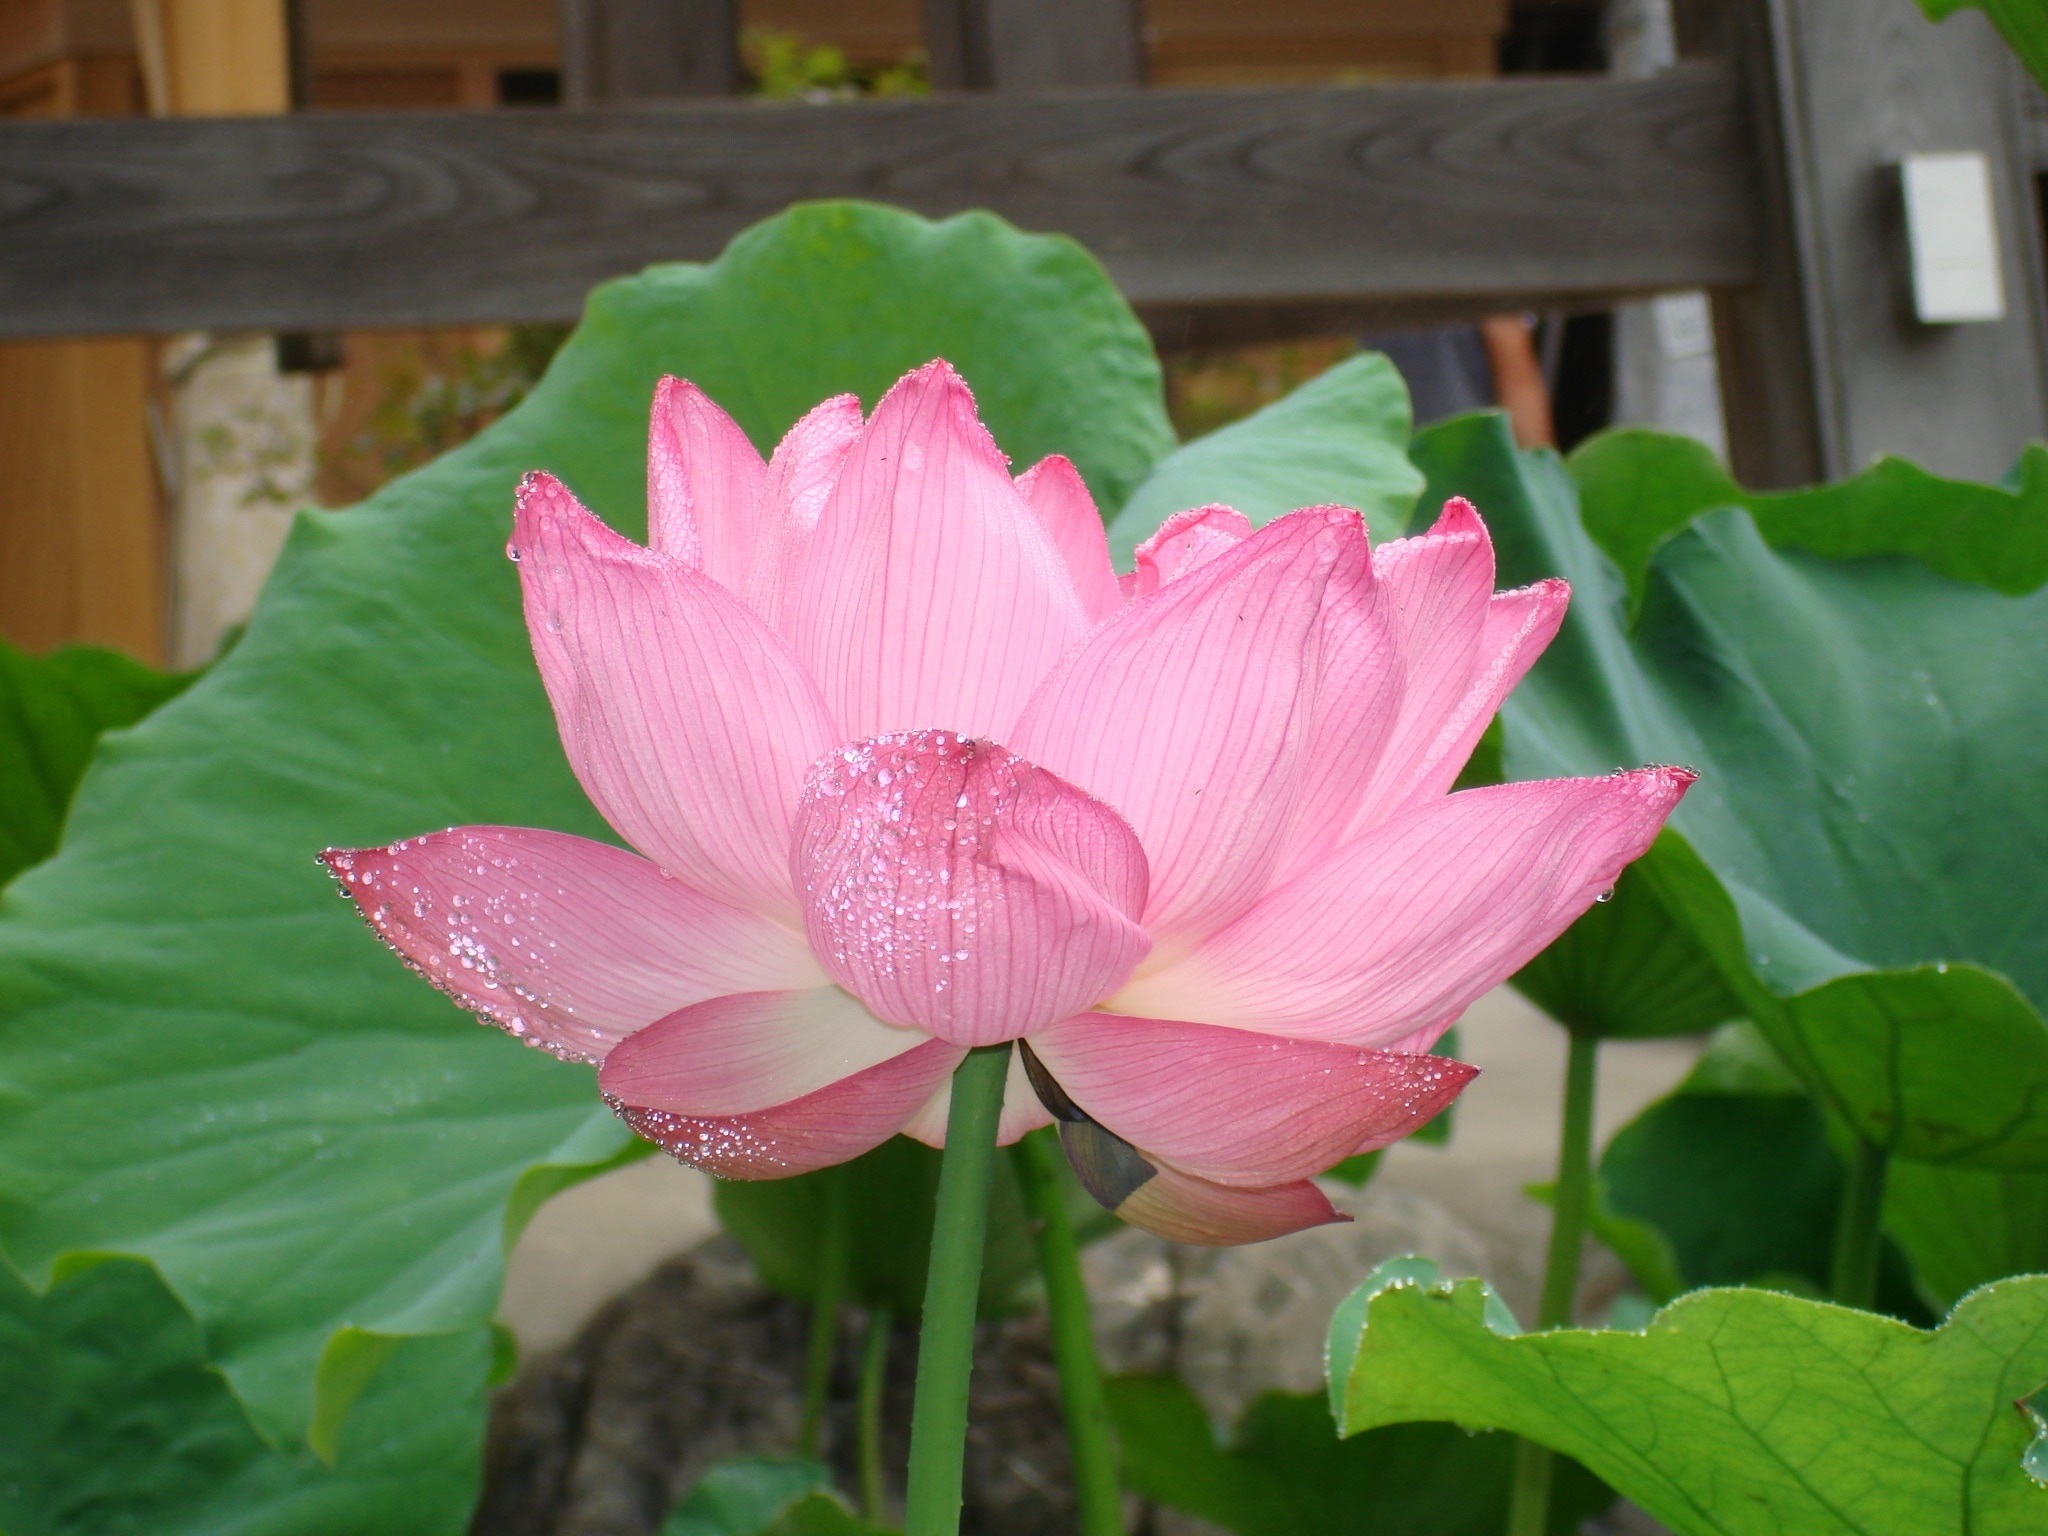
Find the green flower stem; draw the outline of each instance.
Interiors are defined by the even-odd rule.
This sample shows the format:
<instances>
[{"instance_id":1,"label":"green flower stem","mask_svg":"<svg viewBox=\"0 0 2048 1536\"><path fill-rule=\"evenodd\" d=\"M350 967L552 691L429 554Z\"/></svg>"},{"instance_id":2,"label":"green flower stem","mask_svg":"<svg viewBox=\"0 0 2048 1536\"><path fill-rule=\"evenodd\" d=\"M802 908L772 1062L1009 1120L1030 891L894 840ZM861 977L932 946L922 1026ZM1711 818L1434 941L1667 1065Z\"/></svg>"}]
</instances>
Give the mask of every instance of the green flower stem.
<instances>
[{"instance_id":1,"label":"green flower stem","mask_svg":"<svg viewBox=\"0 0 2048 1536\"><path fill-rule=\"evenodd\" d=\"M1012 1047L1006 1043L972 1050L953 1074L945 1150L941 1165L918 1354L905 1511L905 1536L957 1536L962 1502L963 1468L975 1323L997 1130Z\"/></svg>"},{"instance_id":2,"label":"green flower stem","mask_svg":"<svg viewBox=\"0 0 2048 1536\"><path fill-rule=\"evenodd\" d=\"M1059 1174L1064 1158L1055 1130L1046 1127L1022 1138L1011 1148L1016 1172L1035 1225L1036 1244L1046 1293L1054 1353L1071 1456L1080 1536L1123 1536L1122 1507L1101 1368L1095 1352L1087 1293L1080 1266L1080 1253Z\"/></svg>"},{"instance_id":3,"label":"green flower stem","mask_svg":"<svg viewBox=\"0 0 2048 1536\"><path fill-rule=\"evenodd\" d=\"M1541 1331L1571 1324L1582 1250L1592 1195L1592 1136L1599 1038L1574 1032L1570 1035L1551 1232L1537 1326ZM1518 1446L1511 1493L1507 1536L1543 1536L1547 1529L1554 1458L1550 1449L1524 1439Z\"/></svg>"},{"instance_id":4,"label":"green flower stem","mask_svg":"<svg viewBox=\"0 0 2048 1536\"><path fill-rule=\"evenodd\" d=\"M882 1442L882 1419L887 1366L893 1334L893 1315L887 1307L870 1311L860 1371L857 1402L857 1450L858 1472L864 1518L871 1526L880 1527L886 1524L886 1487Z\"/></svg>"},{"instance_id":5,"label":"green flower stem","mask_svg":"<svg viewBox=\"0 0 2048 1536\"><path fill-rule=\"evenodd\" d=\"M1888 1162L1888 1150L1858 1138L1851 1157L1848 1178L1839 1212L1832 1256L1830 1289L1835 1301L1843 1305L1870 1311L1875 1303L1881 1248L1881 1217Z\"/></svg>"},{"instance_id":6,"label":"green flower stem","mask_svg":"<svg viewBox=\"0 0 2048 1536\"><path fill-rule=\"evenodd\" d=\"M825 1206L820 1244L820 1258L813 1298L798 1443L799 1454L810 1459L817 1456L838 1342L840 1316L846 1289L850 1244L850 1221L845 1169L833 1168L824 1183Z\"/></svg>"}]
</instances>

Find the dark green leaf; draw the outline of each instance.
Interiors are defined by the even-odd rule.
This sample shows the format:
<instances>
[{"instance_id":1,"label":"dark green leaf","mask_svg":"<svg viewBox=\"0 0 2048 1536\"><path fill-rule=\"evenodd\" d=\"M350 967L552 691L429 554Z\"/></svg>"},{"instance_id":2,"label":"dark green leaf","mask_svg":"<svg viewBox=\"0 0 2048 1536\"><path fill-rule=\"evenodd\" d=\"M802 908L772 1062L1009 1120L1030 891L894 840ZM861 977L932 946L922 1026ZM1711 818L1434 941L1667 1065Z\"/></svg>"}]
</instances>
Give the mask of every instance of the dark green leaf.
<instances>
[{"instance_id":1,"label":"dark green leaf","mask_svg":"<svg viewBox=\"0 0 2048 1536\"><path fill-rule=\"evenodd\" d=\"M1865 556L1843 560L1768 544L1747 510L1713 510L1686 523L1644 489L1636 525L1663 539L1646 571L1641 617L1632 632L1623 622L1628 593L1610 554L1632 559L1610 509L1605 551L1578 518L1573 480L1552 454L1517 455L1499 417L1467 417L1419 434L1414 454L1431 479L1427 496L1471 494L1494 529L1504 584L1560 574L1574 583L1574 602L1563 632L1503 709L1506 775L1518 779L1590 773L1655 761L1691 763L1703 776L1636 875L1803 1080L1859 1134L1906 1157L2017 1168L2048 1166L2048 889L2037 876L2048 855L2048 806L2034 790L2048 775L2048 592L2016 597L1929 570L1917 527L1948 529L1941 561L1951 572L1996 572L2004 555L1950 499L1983 490L1922 478L1919 522L1897 507L1853 521L1834 547ZM1599 475L1612 484L1636 456L1654 462L1668 440L1633 433L1602 444Z\"/></svg>"},{"instance_id":2,"label":"dark green leaf","mask_svg":"<svg viewBox=\"0 0 2048 1536\"><path fill-rule=\"evenodd\" d=\"M2012 1275L2048 1272L2048 1173L1947 1168L1897 1161L1889 1168L1884 1209L1884 1228L1904 1251L1930 1301L1944 1310L1977 1286Z\"/></svg>"},{"instance_id":3,"label":"dark green leaf","mask_svg":"<svg viewBox=\"0 0 2048 1536\"><path fill-rule=\"evenodd\" d=\"M1594 1233L1623 1259L1647 1294L1659 1303L1699 1286L1753 1284L1810 1296L1826 1295L1835 1225L1847 1173L1821 1114L1747 1024L1724 1030L1679 1090L1650 1106L1611 1139L1598 1166L1599 1213ZM1934 1321L1916 1296L1905 1260L1889 1242L1883 1254L1877 1308L1917 1324Z\"/></svg>"},{"instance_id":4,"label":"dark green leaf","mask_svg":"<svg viewBox=\"0 0 2048 1536\"><path fill-rule=\"evenodd\" d=\"M331 1471L307 1453L283 1454L261 1443L225 1384L207 1366L193 1322L147 1266L117 1260L85 1269L37 1298L0 1265L0 1526L14 1536L329 1536L336 1532L376 1532L378 1536L460 1536L476 1493L488 1344L484 1329L403 1343L362 1397L340 1441L338 1462Z\"/></svg>"},{"instance_id":5,"label":"dark green leaf","mask_svg":"<svg viewBox=\"0 0 2048 1536\"><path fill-rule=\"evenodd\" d=\"M162 674L111 650L80 645L35 658L0 640L0 809L0 886L56 849L67 809L103 732L128 727L191 684L193 674Z\"/></svg>"},{"instance_id":6,"label":"dark green leaf","mask_svg":"<svg viewBox=\"0 0 2048 1536\"><path fill-rule=\"evenodd\" d=\"M1408 517L1421 481L1405 454L1411 421L1407 391L1397 369L1381 354L1362 354L1338 365L1247 418L1187 444L1161 462L1109 525L1112 556L1126 567L1135 548L1176 511L1217 502L1237 508L1256 525L1303 506L1336 504L1363 511L1376 541L1396 536Z\"/></svg>"},{"instance_id":7,"label":"dark green leaf","mask_svg":"<svg viewBox=\"0 0 2048 1536\"><path fill-rule=\"evenodd\" d=\"M1448 1423L1393 1425L1340 1441L1323 1394L1262 1394L1247 1407L1230 1444L1221 1446L1198 1401L1178 1377L1126 1376L1107 1383L1125 1485L1132 1493L1247 1536L1496 1536L1505 1524L1515 1445L1507 1436L1474 1436ZM1584 1520L1608 1508L1614 1495L1583 1469L1568 1460L1558 1466L1548 1529L1552 1536L1575 1536Z\"/></svg>"},{"instance_id":8,"label":"dark green leaf","mask_svg":"<svg viewBox=\"0 0 2048 1536\"><path fill-rule=\"evenodd\" d=\"M567 768L532 660L504 547L514 484L527 469L553 469L623 532L643 528L645 412L660 373L691 375L764 445L821 397L851 389L870 402L905 369L942 354L962 368L999 443L1020 461L1062 450L1112 506L1170 445L1155 359L1144 331L1090 256L1068 240L1025 236L985 214L934 223L869 205L806 205L749 232L711 266L665 266L597 290L582 323L525 403L480 437L343 514L302 514L243 641L198 686L105 752L79 796L59 855L12 886L0 932L0 1050L9 1066L0 1116L0 1246L39 1287L87 1255L130 1254L152 1261L197 1320L206 1349L269 1437L332 1448L349 1398L396 1337L475 1330L494 1309L506 1250L538 1198L640 1150L596 1097L591 1072L552 1061L465 1017L385 953L312 860L325 844L375 845L449 824L493 821L607 836Z\"/></svg>"},{"instance_id":9,"label":"dark green leaf","mask_svg":"<svg viewBox=\"0 0 2048 1536\"><path fill-rule=\"evenodd\" d=\"M1678 1093L1658 1102L1615 1135L1601 1157L1598 1175L1609 1210L1659 1231L1670 1244L1683 1289L1793 1277L1820 1295L1828 1282L1831 1236L1845 1178L1841 1160L1829 1144L1820 1114L1806 1097Z\"/></svg>"},{"instance_id":10,"label":"dark green leaf","mask_svg":"<svg viewBox=\"0 0 2048 1536\"><path fill-rule=\"evenodd\" d=\"M1565 1330L1511 1336L1489 1325L1488 1288L1480 1281L1440 1282L1409 1262L1406 1281L1387 1288L1378 1274L1338 1313L1331 1336L1331 1385L1347 1434L1392 1423L1437 1420L1512 1430L1572 1456L1681 1536L2022 1536L2048 1522L2048 1494L2020 1466L2035 1427L2013 1405L2048 1382L2048 1276L2005 1281L1971 1295L1941 1329L1926 1333L1886 1318L1764 1290L1696 1291L1659 1312L1644 1333Z\"/></svg>"}]
</instances>

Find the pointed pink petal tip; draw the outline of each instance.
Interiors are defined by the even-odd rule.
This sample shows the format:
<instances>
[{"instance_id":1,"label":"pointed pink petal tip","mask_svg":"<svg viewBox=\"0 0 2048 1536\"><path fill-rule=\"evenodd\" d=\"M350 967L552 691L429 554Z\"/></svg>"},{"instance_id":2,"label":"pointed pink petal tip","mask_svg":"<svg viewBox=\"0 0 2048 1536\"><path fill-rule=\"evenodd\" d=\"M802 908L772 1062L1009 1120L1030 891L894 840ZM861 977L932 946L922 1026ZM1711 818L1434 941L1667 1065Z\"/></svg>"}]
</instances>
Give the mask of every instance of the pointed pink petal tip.
<instances>
[{"instance_id":1,"label":"pointed pink petal tip","mask_svg":"<svg viewBox=\"0 0 2048 1536\"><path fill-rule=\"evenodd\" d=\"M1476 533L1483 538L1490 538L1483 519L1473 502L1462 496L1453 496L1444 503L1436 520L1429 531L1433 535L1446 535L1464 533Z\"/></svg>"}]
</instances>

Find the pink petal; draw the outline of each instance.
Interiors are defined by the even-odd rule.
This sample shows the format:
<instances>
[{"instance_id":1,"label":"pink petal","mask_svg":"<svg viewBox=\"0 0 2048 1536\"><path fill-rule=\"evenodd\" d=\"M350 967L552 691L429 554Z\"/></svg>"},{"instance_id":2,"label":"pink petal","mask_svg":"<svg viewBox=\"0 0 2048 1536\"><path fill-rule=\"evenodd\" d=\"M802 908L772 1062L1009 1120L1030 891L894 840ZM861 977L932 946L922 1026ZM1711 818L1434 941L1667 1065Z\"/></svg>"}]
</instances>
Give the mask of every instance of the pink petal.
<instances>
[{"instance_id":1,"label":"pink petal","mask_svg":"<svg viewBox=\"0 0 2048 1536\"><path fill-rule=\"evenodd\" d=\"M1114 1210L1119 1219L1173 1242L1206 1246L1231 1246L1266 1240L1315 1226L1352 1220L1335 1209L1316 1184L1305 1180L1264 1188L1241 1188L1204 1181L1164 1166Z\"/></svg>"},{"instance_id":2,"label":"pink petal","mask_svg":"<svg viewBox=\"0 0 2048 1536\"><path fill-rule=\"evenodd\" d=\"M908 375L884 396L848 457L793 579L788 622L791 639L848 737L933 728L1004 737L1040 679L1090 626L1060 553L1011 483L1003 457L977 418L965 383L942 361Z\"/></svg>"},{"instance_id":3,"label":"pink petal","mask_svg":"<svg viewBox=\"0 0 2048 1536\"><path fill-rule=\"evenodd\" d=\"M840 988L824 984L799 990L755 991L716 997L673 1012L618 1044L604 1064L599 1087L622 1102L694 1117L728 1116L775 1107L818 1091L839 1080L875 1067L930 1040L928 1034L883 1024Z\"/></svg>"},{"instance_id":4,"label":"pink petal","mask_svg":"<svg viewBox=\"0 0 2048 1536\"><path fill-rule=\"evenodd\" d=\"M943 1041L929 1040L909 1051L795 1100L765 1110L729 1116L690 1116L620 1101L613 1105L635 1132L682 1161L724 1179L769 1179L787 1177L848 1161L889 1139L960 1061L964 1051Z\"/></svg>"},{"instance_id":5,"label":"pink petal","mask_svg":"<svg viewBox=\"0 0 2048 1536\"><path fill-rule=\"evenodd\" d=\"M1304 754L1293 819L1274 883L1289 879L1327 854L1343 840L1397 719L1404 682L1401 649L1390 612L1391 603L1368 563L1362 563L1332 582L1324 600L1309 742Z\"/></svg>"},{"instance_id":6,"label":"pink petal","mask_svg":"<svg viewBox=\"0 0 2048 1536\"><path fill-rule=\"evenodd\" d=\"M1446 731L1455 736L1477 673L1492 604L1495 563L1489 534L1470 502L1453 497L1427 535L1390 542L1374 552L1373 562L1402 658L1403 686L1395 723L1362 789L1346 835L1347 840L1382 822L1415 797L1421 783L1430 782L1447 754ZM1462 765L1462 758L1443 781L1446 787Z\"/></svg>"},{"instance_id":7,"label":"pink petal","mask_svg":"<svg viewBox=\"0 0 2048 1536\"><path fill-rule=\"evenodd\" d=\"M450 829L379 849L329 850L321 856L379 935L419 971L463 1005L525 1040L571 1060L600 1061L623 1038L680 1007L733 991L819 985L825 980L800 935L776 922L704 895L625 850L556 832L487 826Z\"/></svg>"},{"instance_id":8,"label":"pink petal","mask_svg":"<svg viewBox=\"0 0 2048 1536\"><path fill-rule=\"evenodd\" d=\"M792 584L826 503L863 424L859 397L849 394L826 399L792 426L772 455L761 500L761 526L756 538L753 567L741 590L751 607L780 634L789 635L788 613L793 603Z\"/></svg>"},{"instance_id":9,"label":"pink petal","mask_svg":"<svg viewBox=\"0 0 2048 1536\"><path fill-rule=\"evenodd\" d=\"M1153 535L1136 548L1134 569L1126 595L1131 599L1145 597L1201 567L1248 538L1253 531L1249 520L1237 510L1218 504L1180 511L1170 516Z\"/></svg>"},{"instance_id":10,"label":"pink petal","mask_svg":"<svg viewBox=\"0 0 2048 1536\"><path fill-rule=\"evenodd\" d=\"M1010 1145L1027 1133L1053 1123L1053 1117L1038 1098L1024 1067L1021 1053L1013 1053L1007 1071L1004 1099L998 1123L997 1144ZM902 1133L935 1148L944 1148L950 1103L950 1078L924 1103L903 1128Z\"/></svg>"},{"instance_id":11,"label":"pink petal","mask_svg":"<svg viewBox=\"0 0 2048 1536\"><path fill-rule=\"evenodd\" d=\"M1351 1154L1386 1146L1426 1123L1455 1098L1477 1069L1446 1058L1402 1054L1204 1025L1090 1012L1061 1021L1031 1035L1029 1045L1068 1096L1087 1114L1120 1137L1192 1176L1232 1186L1268 1186L1313 1177Z\"/></svg>"},{"instance_id":12,"label":"pink petal","mask_svg":"<svg viewBox=\"0 0 2048 1536\"><path fill-rule=\"evenodd\" d=\"M1123 598L1110 557L1104 523L1077 469L1066 457L1053 454L1015 478L1015 488L1042 523L1066 567L1087 618L1092 624L1104 621L1122 606Z\"/></svg>"},{"instance_id":13,"label":"pink petal","mask_svg":"<svg viewBox=\"0 0 2048 1536\"><path fill-rule=\"evenodd\" d=\"M757 450L730 417L693 384L669 375L657 384L651 412L648 459L648 522L650 547L736 591L744 582L750 568L766 469Z\"/></svg>"},{"instance_id":14,"label":"pink petal","mask_svg":"<svg viewBox=\"0 0 2048 1536\"><path fill-rule=\"evenodd\" d=\"M1657 767L1602 778L1539 781L1472 790L1425 802L1348 845L1273 894L1194 953L1132 983L1106 1005L1115 1012L1189 1020L1364 1046L1383 1046L1445 1021L1524 964L1583 912L1648 845L1695 776L1689 769Z\"/></svg>"},{"instance_id":15,"label":"pink petal","mask_svg":"<svg viewBox=\"0 0 2048 1536\"><path fill-rule=\"evenodd\" d=\"M960 1045L991 1045L1087 1007L1120 984L1150 946L1134 919L1144 899L1147 866L1137 839L1114 811L1001 746L936 731L888 736L841 749L817 763L807 781L797 819L793 867L804 901L806 932L830 974L888 1022L914 1026Z\"/></svg>"},{"instance_id":16,"label":"pink petal","mask_svg":"<svg viewBox=\"0 0 2048 1536\"><path fill-rule=\"evenodd\" d=\"M840 739L814 685L783 643L737 596L680 563L621 539L580 506L556 479L536 473L521 486L514 538L533 646L571 764L592 801L624 837L670 872L712 896L777 915L796 916L787 863L791 817L805 767Z\"/></svg>"},{"instance_id":17,"label":"pink petal","mask_svg":"<svg viewBox=\"0 0 2048 1536\"><path fill-rule=\"evenodd\" d=\"M1312 508L1282 517L1180 579L1129 606L1064 663L1030 704L1012 739L1019 751L1114 805L1137 831L1151 865L1151 891L1143 921L1160 943L1191 943L1248 909L1269 885L1293 812L1317 670L1322 605L1327 585L1368 558L1362 523L1356 512Z\"/></svg>"}]
</instances>

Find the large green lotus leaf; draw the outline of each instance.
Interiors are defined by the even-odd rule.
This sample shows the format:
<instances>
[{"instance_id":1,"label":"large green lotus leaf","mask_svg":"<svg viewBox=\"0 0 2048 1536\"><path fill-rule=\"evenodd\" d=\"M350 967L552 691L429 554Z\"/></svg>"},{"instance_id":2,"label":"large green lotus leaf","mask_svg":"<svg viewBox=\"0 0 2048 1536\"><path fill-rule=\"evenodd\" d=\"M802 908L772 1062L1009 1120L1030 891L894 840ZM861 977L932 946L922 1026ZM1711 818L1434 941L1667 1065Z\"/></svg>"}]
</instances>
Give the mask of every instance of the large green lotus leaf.
<instances>
[{"instance_id":1,"label":"large green lotus leaf","mask_svg":"<svg viewBox=\"0 0 2048 1536\"><path fill-rule=\"evenodd\" d=\"M565 765L519 617L516 580L503 555L513 485L525 469L551 468L626 532L644 527L644 414L660 373L692 375L766 447L800 410L839 390L872 400L907 367L943 354L973 383L997 440L1020 461L1060 449L1112 500L1167 446L1157 367L1144 332L1091 258L1067 240L1025 236L984 214L934 224L890 209L843 204L802 207L749 231L711 266L667 266L597 290L581 325L526 403L487 433L347 513L302 515L244 639L201 685L103 749L77 798L61 854L8 889L0 939L0 1244L37 1286L98 1254L130 1255L155 1264L198 1322L206 1348L268 1436L333 1450L342 1410L400 1336L472 1329L494 1308L507 1246L540 1198L638 1148L596 1099L592 1077L481 1027L399 966L336 895L312 855L325 844L376 844L454 823L501 821L606 836Z\"/></svg>"},{"instance_id":2,"label":"large green lotus leaf","mask_svg":"<svg viewBox=\"0 0 2048 1536\"><path fill-rule=\"evenodd\" d=\"M1888 1171L1883 1219L1886 1231L1905 1252L1929 1301L1946 1308L1975 1287L2009 1275L2048 1272L2048 1173L1955 1168L1896 1161Z\"/></svg>"},{"instance_id":3,"label":"large green lotus leaf","mask_svg":"<svg viewBox=\"0 0 2048 1536\"><path fill-rule=\"evenodd\" d=\"M1263 1393L1247 1406L1229 1443L1221 1445L1199 1402L1181 1379L1169 1376L1124 1376L1106 1383L1124 1486L1129 1492L1245 1536L1496 1536L1505 1526L1515 1451L1506 1436L1473 1436L1449 1423L1394 1424L1340 1441L1324 1394ZM1612 1506L1614 1493L1568 1459L1557 1468L1548 1523L1549 1536L1576 1536L1583 1522Z\"/></svg>"},{"instance_id":4,"label":"large green lotus leaf","mask_svg":"<svg viewBox=\"0 0 2048 1536\"><path fill-rule=\"evenodd\" d=\"M2048 734L2037 727L2048 692L2048 592L2017 597L1937 574L1910 554L1837 559L1768 544L1746 509L1708 511L1662 542L1648 568L1639 619L1626 625L1627 584L1578 516L1573 478L1553 454L1517 454L1499 417L1466 417L1419 434L1414 452L1437 495L1470 494L1494 529L1504 584L1562 574L1576 593L1564 630L1503 709L1505 775L1520 780L1661 761L1693 764L1703 775L1638 873L1676 932L1711 956L1736 998L1801 1077L1861 1135L1906 1156L1987 1166L2048 1167L2048 892L2036 875L2048 853L2048 807L2032 789L2048 776ZM1640 516L1662 529L1673 519L1648 503ZM1636 433L1610 452L1662 442Z\"/></svg>"},{"instance_id":5,"label":"large green lotus leaf","mask_svg":"<svg viewBox=\"0 0 2048 1536\"><path fill-rule=\"evenodd\" d=\"M88 646L68 646L42 657L31 656L0 640L0 886L55 850L71 800L102 732L129 726L188 686L193 675L160 673L114 651Z\"/></svg>"},{"instance_id":6,"label":"large green lotus leaf","mask_svg":"<svg viewBox=\"0 0 2048 1536\"><path fill-rule=\"evenodd\" d=\"M0 1528L14 1536L314 1536L373 1531L380 1536L459 1536L467 1524L478 1480L484 1379L492 1351L485 1329L405 1342L365 1391L341 1438L338 1463L330 1469L306 1452L283 1454L260 1441L227 1386L208 1368L193 1320L144 1265L116 1260L77 1273L38 1298L0 1265Z\"/></svg>"},{"instance_id":7,"label":"large green lotus leaf","mask_svg":"<svg viewBox=\"0 0 2048 1536\"><path fill-rule=\"evenodd\" d=\"M2048 1276L2006 1280L1967 1297L1942 1327L1928 1333L1888 1318L1768 1291L1735 1289L1697 1291L1660 1310L1643 1333L1564 1330L1515 1336L1490 1326L1488 1288L1478 1280L1443 1282L1412 1273L1392 1284L1375 1275L1333 1318L1330 1355L1332 1399L1346 1434L1419 1419L1511 1430L1574 1457L1680 1536L2021 1536L2048 1526L2048 1493L2021 1468L2035 1425L2013 1406L2048 1382Z\"/></svg>"},{"instance_id":8,"label":"large green lotus leaf","mask_svg":"<svg viewBox=\"0 0 2048 1536\"><path fill-rule=\"evenodd\" d=\"M1363 512L1376 542L1399 535L1422 484L1406 453L1412 418L1405 383L1387 357L1369 352L1344 361L1249 417L1190 442L1163 460L1111 521L1109 535L1113 558L1126 567L1135 548L1174 512L1218 502L1237 508L1257 526L1302 506L1340 504Z\"/></svg>"},{"instance_id":9,"label":"large green lotus leaf","mask_svg":"<svg viewBox=\"0 0 2048 1536\"><path fill-rule=\"evenodd\" d=\"M1835 485L1771 493L1740 488L1706 446L1694 439L1637 428L1601 434L1573 453L1570 463L1587 529L1617 563L1639 601L1654 550L1702 513L1724 507L1746 507L1769 543L1840 559L1908 553L1940 574L2022 596L2048 580L2048 450L2030 444L2014 468L2011 487L1944 479L1896 457L1884 457L1859 474Z\"/></svg>"}]
</instances>

